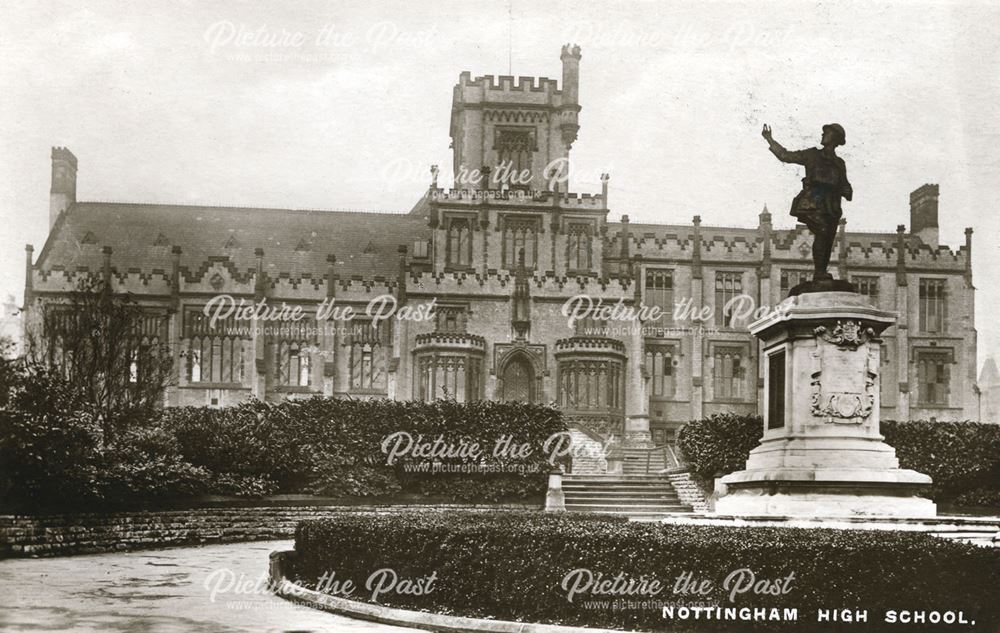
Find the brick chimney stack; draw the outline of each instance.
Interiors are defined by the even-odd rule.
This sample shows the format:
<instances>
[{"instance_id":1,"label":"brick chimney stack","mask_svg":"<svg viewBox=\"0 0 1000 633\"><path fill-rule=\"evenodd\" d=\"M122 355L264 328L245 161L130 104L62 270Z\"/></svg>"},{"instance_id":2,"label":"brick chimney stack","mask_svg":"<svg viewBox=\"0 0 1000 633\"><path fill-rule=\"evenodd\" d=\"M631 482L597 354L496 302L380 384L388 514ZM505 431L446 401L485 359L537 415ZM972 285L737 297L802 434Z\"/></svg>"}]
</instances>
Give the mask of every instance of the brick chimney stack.
<instances>
[{"instance_id":1,"label":"brick chimney stack","mask_svg":"<svg viewBox=\"0 0 1000 633\"><path fill-rule=\"evenodd\" d=\"M50 231L60 214L66 211L76 200L77 159L71 151L64 147L53 147L51 151L51 177L49 227Z\"/></svg>"},{"instance_id":2,"label":"brick chimney stack","mask_svg":"<svg viewBox=\"0 0 1000 633\"><path fill-rule=\"evenodd\" d=\"M937 248L939 242L938 214L939 184L926 184L911 192L910 197L910 227L911 233L921 238L925 243Z\"/></svg>"}]
</instances>

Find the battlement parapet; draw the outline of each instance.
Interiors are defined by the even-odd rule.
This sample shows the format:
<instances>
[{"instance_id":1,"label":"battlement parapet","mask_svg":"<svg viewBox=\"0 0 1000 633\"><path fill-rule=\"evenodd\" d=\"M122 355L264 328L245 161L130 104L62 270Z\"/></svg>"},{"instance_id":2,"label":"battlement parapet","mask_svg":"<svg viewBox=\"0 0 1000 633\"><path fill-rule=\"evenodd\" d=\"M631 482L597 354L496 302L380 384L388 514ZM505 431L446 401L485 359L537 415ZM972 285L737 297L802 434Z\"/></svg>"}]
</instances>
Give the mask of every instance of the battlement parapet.
<instances>
[{"instance_id":1,"label":"battlement parapet","mask_svg":"<svg viewBox=\"0 0 1000 633\"><path fill-rule=\"evenodd\" d=\"M523 191L519 190L510 190L506 191L477 189L431 189L427 194L431 202L439 204L479 206L485 204L497 206L553 208L553 200L558 195L558 209L573 209L604 210L604 198L602 194L580 193L558 193L542 190Z\"/></svg>"},{"instance_id":2,"label":"battlement parapet","mask_svg":"<svg viewBox=\"0 0 1000 633\"><path fill-rule=\"evenodd\" d=\"M514 92L538 92L552 94L561 94L557 80L546 77L520 76L516 77L509 75L486 75L478 76L473 79L469 71L464 71L460 74L458 87L473 87L491 91Z\"/></svg>"}]
</instances>

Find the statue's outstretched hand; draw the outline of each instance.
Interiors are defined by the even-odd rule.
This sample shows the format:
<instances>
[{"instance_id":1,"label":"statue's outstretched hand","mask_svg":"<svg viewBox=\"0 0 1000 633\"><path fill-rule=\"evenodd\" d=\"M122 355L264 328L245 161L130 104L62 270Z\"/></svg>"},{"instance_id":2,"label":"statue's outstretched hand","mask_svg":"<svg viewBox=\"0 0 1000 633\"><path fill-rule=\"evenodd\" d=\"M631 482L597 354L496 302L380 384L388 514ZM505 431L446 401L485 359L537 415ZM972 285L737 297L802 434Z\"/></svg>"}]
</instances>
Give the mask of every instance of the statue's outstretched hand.
<instances>
[{"instance_id":1,"label":"statue's outstretched hand","mask_svg":"<svg viewBox=\"0 0 1000 633\"><path fill-rule=\"evenodd\" d=\"M768 142L772 142L772 132L770 126L764 123L762 131L762 135Z\"/></svg>"}]
</instances>

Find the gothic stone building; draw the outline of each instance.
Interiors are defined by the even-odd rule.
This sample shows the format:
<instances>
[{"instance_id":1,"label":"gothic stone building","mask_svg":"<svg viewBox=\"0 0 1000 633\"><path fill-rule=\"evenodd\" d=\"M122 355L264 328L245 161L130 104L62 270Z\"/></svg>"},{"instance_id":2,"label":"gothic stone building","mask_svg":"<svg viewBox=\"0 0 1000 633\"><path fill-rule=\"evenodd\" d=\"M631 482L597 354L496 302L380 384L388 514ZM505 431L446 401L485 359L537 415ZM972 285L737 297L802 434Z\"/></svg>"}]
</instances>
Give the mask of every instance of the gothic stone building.
<instances>
[{"instance_id":1,"label":"gothic stone building","mask_svg":"<svg viewBox=\"0 0 1000 633\"><path fill-rule=\"evenodd\" d=\"M777 231L766 207L755 228L706 227L697 216L685 224L638 224L611 212L605 175L601 194L569 193L565 178L549 179L548 164L563 178L578 126L579 47L563 47L561 79L461 74L454 89L450 128L456 175L501 164L531 175L528 184L490 177L449 190L438 188L435 166L431 185L408 213L392 214L76 201L77 158L66 148L52 149L51 233L36 258L28 245L25 296L28 328L66 297L81 275L101 275L119 292L132 292L149 310L148 338L169 341L175 353L176 385L167 391L167 404L225 406L252 397L273 400L317 394L351 397L505 399L557 404L579 423L606 435L615 433L668 443L683 422L718 412L756 413L761 409L762 369L758 346L745 327L753 317L723 308L736 296L747 295L759 306L776 306L810 271L810 234L802 227ZM925 184L911 194L911 228L883 234L840 231L832 265L881 308L900 312L900 321L883 337L881 403L883 419L976 418L974 296L971 274L971 228L957 251L938 243L938 186ZM307 320L269 330L232 317L213 323L202 313L205 304L220 293L250 301L303 306L309 315L324 298L361 313L346 327ZM687 306L676 321L672 315L637 326L584 319L571 327L562 309L568 298L583 294L608 305ZM436 303L434 320L365 320L364 306L382 295L391 295L401 307ZM702 322L686 317L711 308Z\"/></svg>"}]
</instances>

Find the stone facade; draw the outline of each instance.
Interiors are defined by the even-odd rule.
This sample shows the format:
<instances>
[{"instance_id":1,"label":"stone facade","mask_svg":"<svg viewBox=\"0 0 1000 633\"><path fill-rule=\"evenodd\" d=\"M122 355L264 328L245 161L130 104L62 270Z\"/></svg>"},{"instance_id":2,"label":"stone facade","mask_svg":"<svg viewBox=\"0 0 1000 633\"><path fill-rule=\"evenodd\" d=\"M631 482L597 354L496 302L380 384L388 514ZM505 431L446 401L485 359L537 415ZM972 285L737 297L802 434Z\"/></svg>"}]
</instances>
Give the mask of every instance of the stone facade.
<instances>
[{"instance_id":1,"label":"stone facade","mask_svg":"<svg viewBox=\"0 0 1000 633\"><path fill-rule=\"evenodd\" d=\"M636 443L667 443L687 420L722 411L760 412L763 360L747 326L760 306L776 306L811 269L806 229L776 230L766 208L754 228L704 227L698 216L686 224L639 224L612 213L606 174L600 194L570 194L568 158L579 127L579 48L563 47L563 80L461 75L455 88L450 127L457 187L447 190L438 186L438 168L432 166L430 186L408 213L392 214L87 202L76 201L76 157L66 148L53 149L52 229L37 258L29 245L25 286L26 328L39 328L44 311L58 308L81 275L102 275L116 291L133 293L149 310L151 324L146 336L171 343L178 381L167 393L167 405L230 405L251 396L271 400L315 394L400 398L511 399L558 403L574 420L603 435L622 435ZM884 419L964 419L977 417L976 354L970 232L957 250L937 243L937 185L924 185L911 196L911 219L918 232L854 233L842 225L832 262L840 277L853 280L876 307L900 313L898 324L883 340L881 412ZM390 295L397 308L435 305L435 319L306 323L270 332L233 317L212 324L201 312L220 293L248 301L302 306L310 313L322 300L361 311L374 299ZM629 323L582 320L570 326L563 310L568 299L581 294L607 305L680 307L681 314L631 328Z\"/></svg>"}]
</instances>

